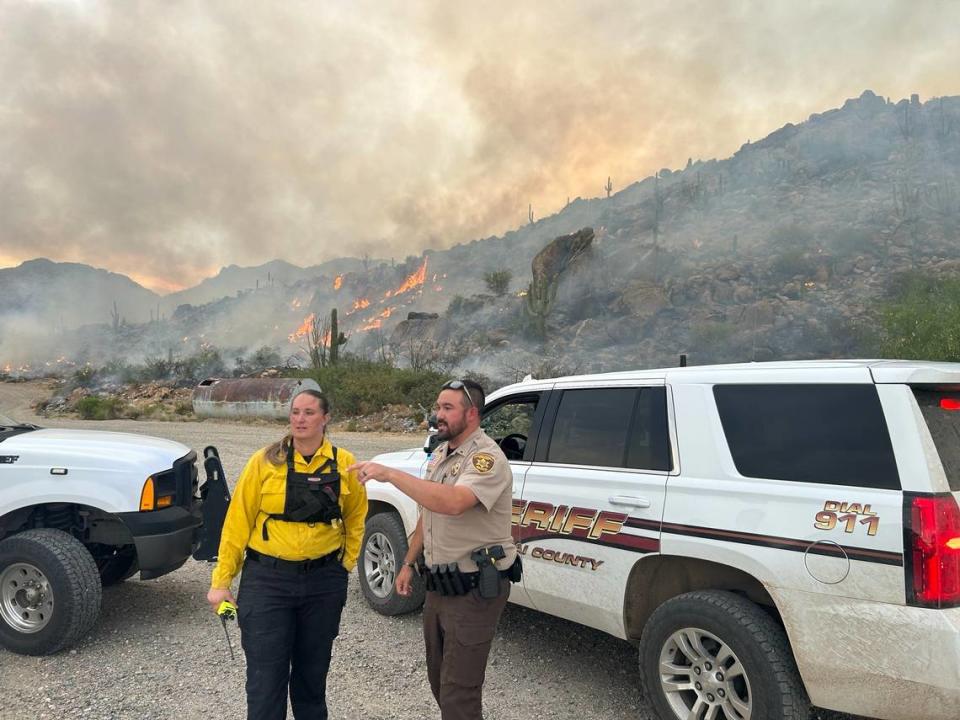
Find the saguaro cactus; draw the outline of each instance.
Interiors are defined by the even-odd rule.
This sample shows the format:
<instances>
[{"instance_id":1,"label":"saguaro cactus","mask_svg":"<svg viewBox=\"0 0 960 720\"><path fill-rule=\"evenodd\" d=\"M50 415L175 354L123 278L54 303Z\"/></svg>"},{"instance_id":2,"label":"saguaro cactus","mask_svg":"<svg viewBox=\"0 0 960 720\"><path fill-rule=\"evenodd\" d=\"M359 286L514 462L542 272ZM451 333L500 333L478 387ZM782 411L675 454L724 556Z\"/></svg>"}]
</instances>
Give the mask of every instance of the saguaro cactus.
<instances>
[{"instance_id":1,"label":"saguaro cactus","mask_svg":"<svg viewBox=\"0 0 960 720\"><path fill-rule=\"evenodd\" d=\"M346 343L348 339L346 335L339 331L338 324L338 312L336 308L331 309L330 330L330 336L329 359L331 365L337 364L339 359L339 348Z\"/></svg>"}]
</instances>

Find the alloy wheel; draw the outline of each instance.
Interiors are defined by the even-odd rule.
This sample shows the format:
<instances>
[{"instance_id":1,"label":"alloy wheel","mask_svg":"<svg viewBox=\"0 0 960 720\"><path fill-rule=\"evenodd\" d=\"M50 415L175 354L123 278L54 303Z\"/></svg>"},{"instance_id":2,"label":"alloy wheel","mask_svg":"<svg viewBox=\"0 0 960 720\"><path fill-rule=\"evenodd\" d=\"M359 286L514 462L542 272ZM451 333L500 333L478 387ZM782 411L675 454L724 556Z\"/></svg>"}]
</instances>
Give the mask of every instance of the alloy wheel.
<instances>
[{"instance_id":1,"label":"alloy wheel","mask_svg":"<svg viewBox=\"0 0 960 720\"><path fill-rule=\"evenodd\" d=\"M730 647L716 636L702 629L688 627L677 630L669 637L661 649L659 666L661 687L670 706L678 720L750 720L752 716L752 699L750 681L742 664Z\"/></svg>"},{"instance_id":2,"label":"alloy wheel","mask_svg":"<svg viewBox=\"0 0 960 720\"><path fill-rule=\"evenodd\" d=\"M396 553L391 543L385 534L376 532L369 536L366 544L363 561L363 567L368 587L373 594L380 598L386 598L393 592L396 575Z\"/></svg>"}]
</instances>

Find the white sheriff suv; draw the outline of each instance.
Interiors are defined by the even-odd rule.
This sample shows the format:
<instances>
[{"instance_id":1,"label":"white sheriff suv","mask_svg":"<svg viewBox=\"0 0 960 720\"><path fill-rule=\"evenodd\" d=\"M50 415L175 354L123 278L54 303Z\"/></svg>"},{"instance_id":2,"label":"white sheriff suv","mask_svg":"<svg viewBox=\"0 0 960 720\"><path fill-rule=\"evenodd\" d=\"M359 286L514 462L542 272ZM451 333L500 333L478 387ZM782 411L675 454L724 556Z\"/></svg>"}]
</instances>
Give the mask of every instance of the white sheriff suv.
<instances>
[{"instance_id":1,"label":"white sheriff suv","mask_svg":"<svg viewBox=\"0 0 960 720\"><path fill-rule=\"evenodd\" d=\"M156 578L180 568L192 554L199 559L209 558L208 532L219 538L225 490L209 504L200 499L210 487L199 487L195 452L182 444L154 437L108 432L65 429L44 429L0 416L0 646L20 654L39 655L51 654L76 642L92 627L100 610L102 586L120 582L139 572L142 579ZM207 508L221 508L220 517L204 526ZM201 558L201 540L208 554Z\"/></svg>"},{"instance_id":2,"label":"white sheriff suv","mask_svg":"<svg viewBox=\"0 0 960 720\"><path fill-rule=\"evenodd\" d=\"M505 452L513 470L513 530L524 564L523 584L515 585L510 599L515 603L592 627L637 643L643 692L662 720L771 720L807 718L814 706L888 720L957 720L960 709L960 363L837 360L688 367L523 381L490 394L481 424ZM395 594L392 581L417 517L417 506L387 484L369 483L370 514L360 562L360 582L369 605L386 615L413 610L422 602L422 592L406 599ZM421 476L428 457L422 449L378 456L377 461Z\"/></svg>"}]
</instances>

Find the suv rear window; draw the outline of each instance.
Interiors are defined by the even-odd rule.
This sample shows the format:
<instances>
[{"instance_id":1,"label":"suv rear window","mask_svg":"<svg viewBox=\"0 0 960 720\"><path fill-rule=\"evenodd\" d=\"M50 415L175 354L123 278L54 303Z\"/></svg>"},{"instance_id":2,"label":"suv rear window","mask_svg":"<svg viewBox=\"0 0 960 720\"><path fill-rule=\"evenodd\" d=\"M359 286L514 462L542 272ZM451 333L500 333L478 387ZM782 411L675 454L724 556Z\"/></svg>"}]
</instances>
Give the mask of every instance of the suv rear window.
<instances>
[{"instance_id":1,"label":"suv rear window","mask_svg":"<svg viewBox=\"0 0 960 720\"><path fill-rule=\"evenodd\" d=\"M956 492L960 490L960 409L953 409L960 407L960 392L950 392L913 388L913 392L930 432L942 464L951 490Z\"/></svg>"},{"instance_id":2,"label":"suv rear window","mask_svg":"<svg viewBox=\"0 0 960 720\"><path fill-rule=\"evenodd\" d=\"M744 476L801 482L900 490L900 482L889 434L876 390L873 385L810 384L778 385L719 385L714 387L714 394L725 435L737 470Z\"/></svg>"}]
</instances>

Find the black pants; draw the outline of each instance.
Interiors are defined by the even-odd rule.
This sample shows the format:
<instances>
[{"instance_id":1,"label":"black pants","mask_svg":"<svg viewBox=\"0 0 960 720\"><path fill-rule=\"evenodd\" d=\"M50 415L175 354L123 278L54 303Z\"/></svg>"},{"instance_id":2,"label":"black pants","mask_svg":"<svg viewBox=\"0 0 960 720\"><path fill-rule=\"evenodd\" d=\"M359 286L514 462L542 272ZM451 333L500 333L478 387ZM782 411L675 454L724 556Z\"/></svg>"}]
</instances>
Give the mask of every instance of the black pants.
<instances>
[{"instance_id":1,"label":"black pants","mask_svg":"<svg viewBox=\"0 0 960 720\"><path fill-rule=\"evenodd\" d=\"M246 693L249 720L285 720L287 712L287 690L296 720L327 720L326 678L330 663L333 642L338 634L342 609L346 600L348 574L339 562L334 561L305 573L295 573L266 566L249 559L244 564L238 592L238 618L247 665Z\"/></svg>"}]
</instances>

